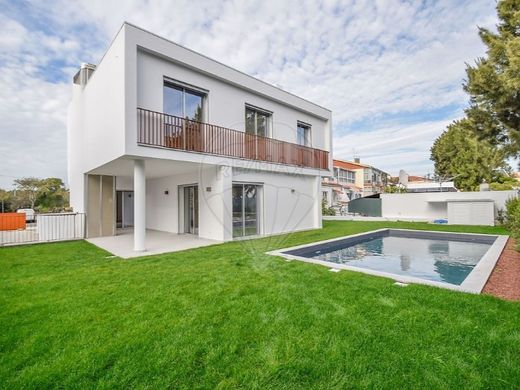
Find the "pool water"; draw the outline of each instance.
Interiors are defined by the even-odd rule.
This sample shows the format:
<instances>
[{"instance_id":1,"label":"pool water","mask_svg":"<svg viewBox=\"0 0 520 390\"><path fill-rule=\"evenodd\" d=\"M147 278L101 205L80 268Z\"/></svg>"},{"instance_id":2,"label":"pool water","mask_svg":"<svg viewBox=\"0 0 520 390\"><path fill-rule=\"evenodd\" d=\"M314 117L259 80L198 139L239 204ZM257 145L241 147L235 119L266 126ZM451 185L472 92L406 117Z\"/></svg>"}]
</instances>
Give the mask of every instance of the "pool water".
<instances>
[{"instance_id":1,"label":"pool water","mask_svg":"<svg viewBox=\"0 0 520 390\"><path fill-rule=\"evenodd\" d=\"M379 237L344 248L321 254L312 257L320 260L395 274L418 277L424 279L460 285L487 251L491 245L482 243L470 243L457 241L398 237Z\"/></svg>"},{"instance_id":2,"label":"pool water","mask_svg":"<svg viewBox=\"0 0 520 390\"><path fill-rule=\"evenodd\" d=\"M405 233L392 231L384 234L377 234L366 237L319 245L297 250L292 252L297 255L329 262L393 274L415 277L428 280L460 285L492 245L494 238L490 241L483 239L467 237L460 238L459 235L441 235L433 233L428 235L420 233L407 237Z\"/></svg>"}]
</instances>

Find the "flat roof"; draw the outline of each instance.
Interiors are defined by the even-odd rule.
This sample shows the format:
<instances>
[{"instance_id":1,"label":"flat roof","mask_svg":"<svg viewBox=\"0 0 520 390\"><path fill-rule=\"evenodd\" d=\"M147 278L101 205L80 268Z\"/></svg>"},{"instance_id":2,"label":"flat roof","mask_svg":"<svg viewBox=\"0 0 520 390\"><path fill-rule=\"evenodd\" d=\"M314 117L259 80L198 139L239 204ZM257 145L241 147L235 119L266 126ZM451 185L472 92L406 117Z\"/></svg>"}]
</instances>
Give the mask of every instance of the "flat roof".
<instances>
[{"instance_id":1,"label":"flat roof","mask_svg":"<svg viewBox=\"0 0 520 390\"><path fill-rule=\"evenodd\" d=\"M447 199L443 200L427 200L428 203L445 203L464 202L494 202L494 200L492 199Z\"/></svg>"},{"instance_id":2,"label":"flat roof","mask_svg":"<svg viewBox=\"0 0 520 390\"><path fill-rule=\"evenodd\" d=\"M166 38L159 35L143 28L135 25L129 22L125 21L122 25L118 33L122 30L125 25L134 28L159 39L167 42L177 47L192 53L205 59L213 62L219 65L248 78L255 81L263 84L268 87L284 93L296 98L302 101L329 112L329 113L333 112L331 110L299 96L293 93L287 91L275 85L269 83L230 66L205 55Z\"/></svg>"}]
</instances>

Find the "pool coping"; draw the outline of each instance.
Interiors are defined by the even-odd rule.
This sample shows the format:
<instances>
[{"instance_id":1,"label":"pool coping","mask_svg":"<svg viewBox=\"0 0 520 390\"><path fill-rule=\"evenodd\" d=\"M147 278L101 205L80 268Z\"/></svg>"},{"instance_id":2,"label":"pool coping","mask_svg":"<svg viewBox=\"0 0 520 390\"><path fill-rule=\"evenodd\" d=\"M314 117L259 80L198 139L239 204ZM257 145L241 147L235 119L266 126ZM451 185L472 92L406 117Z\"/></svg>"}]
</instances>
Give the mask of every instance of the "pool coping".
<instances>
[{"instance_id":1,"label":"pool coping","mask_svg":"<svg viewBox=\"0 0 520 390\"><path fill-rule=\"evenodd\" d=\"M381 277L389 278L402 283L411 284L420 284L476 294L480 294L491 274L497 262L507 243L509 236L505 235L470 233L408 229L383 228L366 232L334 238L266 252L269 255L282 257L289 261L296 260L321 265L333 269L354 271ZM341 264L285 253L286 252L342 240L349 238L361 237L391 230L396 231L448 234L488 237L496 237L491 246L474 268L460 285L456 285L443 282L433 281L410 276L406 276Z\"/></svg>"}]
</instances>

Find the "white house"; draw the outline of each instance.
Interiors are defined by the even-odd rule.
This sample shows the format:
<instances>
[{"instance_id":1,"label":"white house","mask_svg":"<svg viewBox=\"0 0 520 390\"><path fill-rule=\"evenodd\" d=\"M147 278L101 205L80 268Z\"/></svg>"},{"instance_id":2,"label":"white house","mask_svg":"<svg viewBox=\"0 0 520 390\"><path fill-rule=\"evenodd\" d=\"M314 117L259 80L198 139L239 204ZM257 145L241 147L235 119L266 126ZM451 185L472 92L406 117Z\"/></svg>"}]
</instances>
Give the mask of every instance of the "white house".
<instances>
[{"instance_id":1,"label":"white house","mask_svg":"<svg viewBox=\"0 0 520 390\"><path fill-rule=\"evenodd\" d=\"M140 251L147 249L147 235L151 232L185 233L212 240L225 241L246 236L259 236L321 227L321 176L330 175L332 138L331 133L331 112L326 109L135 26L125 22L98 65L84 64L74 78L73 95L68 118L69 177L71 204L75 211L87 213L87 231L89 237L117 235L119 228L133 227L133 250Z\"/></svg>"},{"instance_id":2,"label":"white house","mask_svg":"<svg viewBox=\"0 0 520 390\"><path fill-rule=\"evenodd\" d=\"M402 188L406 189L406 192L413 193L420 193L443 192L457 192L458 190L455 186L454 181L445 181L430 179L429 177L425 177L410 175L405 171L401 169L399 172L398 185Z\"/></svg>"}]
</instances>

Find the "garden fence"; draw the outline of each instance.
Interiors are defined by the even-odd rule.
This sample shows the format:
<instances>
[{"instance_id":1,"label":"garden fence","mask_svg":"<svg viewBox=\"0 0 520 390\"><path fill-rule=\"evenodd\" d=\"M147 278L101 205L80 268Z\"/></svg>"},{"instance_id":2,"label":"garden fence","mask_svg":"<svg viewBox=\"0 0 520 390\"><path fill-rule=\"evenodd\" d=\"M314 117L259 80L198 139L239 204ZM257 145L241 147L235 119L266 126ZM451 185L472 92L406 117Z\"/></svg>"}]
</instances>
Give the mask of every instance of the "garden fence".
<instances>
[{"instance_id":1,"label":"garden fence","mask_svg":"<svg viewBox=\"0 0 520 390\"><path fill-rule=\"evenodd\" d=\"M72 240L85 238L85 227L86 219L84 213L59 213L37 214L33 215L22 213L0 213L0 246L23 244L41 242L46 242Z\"/></svg>"}]
</instances>

